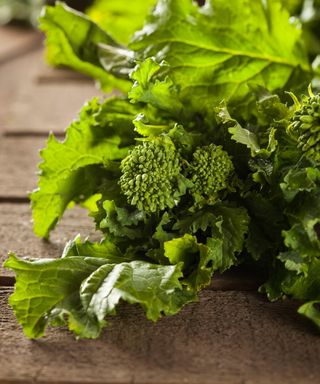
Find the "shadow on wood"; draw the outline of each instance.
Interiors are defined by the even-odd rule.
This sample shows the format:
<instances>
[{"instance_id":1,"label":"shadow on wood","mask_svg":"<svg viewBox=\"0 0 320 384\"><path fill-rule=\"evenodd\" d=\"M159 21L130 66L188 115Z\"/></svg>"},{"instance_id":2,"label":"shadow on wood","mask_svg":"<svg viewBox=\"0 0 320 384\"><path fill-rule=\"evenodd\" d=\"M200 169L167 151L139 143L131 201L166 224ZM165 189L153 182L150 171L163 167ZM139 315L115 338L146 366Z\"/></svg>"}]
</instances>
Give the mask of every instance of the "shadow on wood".
<instances>
[{"instance_id":1,"label":"shadow on wood","mask_svg":"<svg viewBox=\"0 0 320 384\"><path fill-rule=\"evenodd\" d=\"M312 327L308 327L295 312L297 306L296 302L269 303L257 294L238 292L218 292L206 291L201 294L200 302L188 306L179 314L170 318L165 318L154 324L146 320L141 310L135 306L122 305L117 316L110 321L110 326L100 339L75 341L72 335L63 329L49 330L45 339L30 341L24 338L9 309L5 309L1 316L5 320L0 322L2 341L0 347L0 359L2 363L0 378L1 383L14 383L24 380L25 383L34 381L46 383L143 383L269 383L273 381L277 383L313 383L320 373L318 358L320 351L320 340L314 338ZM2 302L9 293L7 288L2 295Z\"/></svg>"}]
</instances>

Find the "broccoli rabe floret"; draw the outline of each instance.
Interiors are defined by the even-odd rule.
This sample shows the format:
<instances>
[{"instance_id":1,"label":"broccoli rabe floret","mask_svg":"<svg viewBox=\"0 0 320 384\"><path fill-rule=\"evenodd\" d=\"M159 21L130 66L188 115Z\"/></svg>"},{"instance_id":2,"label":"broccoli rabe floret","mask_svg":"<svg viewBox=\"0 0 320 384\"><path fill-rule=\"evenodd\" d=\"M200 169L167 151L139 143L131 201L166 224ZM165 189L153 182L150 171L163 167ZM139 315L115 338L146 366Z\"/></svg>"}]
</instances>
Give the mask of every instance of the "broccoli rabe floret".
<instances>
[{"instance_id":1,"label":"broccoli rabe floret","mask_svg":"<svg viewBox=\"0 0 320 384\"><path fill-rule=\"evenodd\" d=\"M201 200L213 200L217 197L217 193L229 187L230 177L234 170L234 167L231 159L227 152L223 150L221 146L217 146L211 143L209 146L200 147L194 152L192 161L191 161L189 169L189 177L193 184L191 191L196 201Z\"/></svg>"},{"instance_id":2,"label":"broccoli rabe floret","mask_svg":"<svg viewBox=\"0 0 320 384\"><path fill-rule=\"evenodd\" d=\"M296 110L291 120L289 128L290 133L294 136L298 143L298 147L303 151L308 158L320 164L320 94L315 95L314 96L310 90L310 97L305 96L300 104L300 108Z\"/></svg>"},{"instance_id":3,"label":"broccoli rabe floret","mask_svg":"<svg viewBox=\"0 0 320 384\"><path fill-rule=\"evenodd\" d=\"M188 194L192 197L191 205L199 203L214 204L219 196L219 192L228 189L234 169L232 161L228 153L219 146L212 144L208 146L198 147L191 157L193 161L189 162L182 158L171 141L170 142L159 140L147 141L135 146L121 163L121 176L119 182L122 192L126 196L128 203L147 213L154 213L175 207L180 201L181 195Z\"/></svg>"},{"instance_id":4,"label":"broccoli rabe floret","mask_svg":"<svg viewBox=\"0 0 320 384\"><path fill-rule=\"evenodd\" d=\"M122 161L121 166L122 175L119 182L122 192L127 198L128 203L137 207L139 210L150 213L158 212L167 208L172 208L177 204L179 199L178 184L178 178L181 172L180 157L173 145L169 145L160 141L148 141L134 147L126 158Z\"/></svg>"}]
</instances>

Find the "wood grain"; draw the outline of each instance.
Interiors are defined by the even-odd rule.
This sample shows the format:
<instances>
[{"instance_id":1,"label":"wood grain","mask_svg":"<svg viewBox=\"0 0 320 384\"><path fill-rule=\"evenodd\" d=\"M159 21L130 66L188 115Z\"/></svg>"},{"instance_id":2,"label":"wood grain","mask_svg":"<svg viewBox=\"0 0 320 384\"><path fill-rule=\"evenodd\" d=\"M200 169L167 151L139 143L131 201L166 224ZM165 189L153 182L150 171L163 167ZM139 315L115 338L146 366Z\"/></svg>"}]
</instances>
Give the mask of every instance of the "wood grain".
<instances>
[{"instance_id":1,"label":"wood grain","mask_svg":"<svg viewBox=\"0 0 320 384\"><path fill-rule=\"evenodd\" d=\"M91 83L94 81L90 78L73 70L65 68L54 68L50 67L44 63L37 76L37 80L39 84L61 83L65 84L67 82L77 82L79 86L83 82Z\"/></svg>"},{"instance_id":2,"label":"wood grain","mask_svg":"<svg viewBox=\"0 0 320 384\"><path fill-rule=\"evenodd\" d=\"M31 51L33 49L40 46L43 38L40 33L29 28L26 28L19 26L8 25L10 26L0 27L0 64L7 62L15 58L20 57Z\"/></svg>"},{"instance_id":3,"label":"wood grain","mask_svg":"<svg viewBox=\"0 0 320 384\"><path fill-rule=\"evenodd\" d=\"M77 117L77 113L86 101L96 96L102 96L102 93L95 86L93 81L69 81L66 79L56 82L49 81L39 82L39 75L45 66L44 59L43 48L39 49L26 55L19 59L8 62L0 67L0 81L1 85L0 94L0 100L6 108L0 111L0 131L7 134L21 132L47 133L50 131L63 132L73 119ZM83 79L79 75L78 79Z\"/></svg>"},{"instance_id":4,"label":"wood grain","mask_svg":"<svg viewBox=\"0 0 320 384\"><path fill-rule=\"evenodd\" d=\"M8 112L7 119L4 125L4 131L9 132L22 131L26 130L36 132L63 131L71 122L75 118L85 102L99 95L99 91L95 88L93 83L87 82L80 87L78 83L69 82L61 89L60 85L55 83L35 85L26 85L18 91L13 102L10 107Z\"/></svg>"},{"instance_id":5,"label":"wood grain","mask_svg":"<svg viewBox=\"0 0 320 384\"><path fill-rule=\"evenodd\" d=\"M83 209L77 208L67 211L64 217L55 231L53 231L49 242L44 241L36 237L32 232L31 211L28 204L0 204L0 267L6 258L9 251L14 251L20 256L41 258L60 257L63 249L66 242L72 239L80 232L83 238L89 236L93 239L97 239L99 235L95 234L93 220L87 216L87 212ZM0 268L0 276L14 276L11 271Z\"/></svg>"},{"instance_id":6,"label":"wood grain","mask_svg":"<svg viewBox=\"0 0 320 384\"><path fill-rule=\"evenodd\" d=\"M99 340L92 341L88 340L75 341L72 335L64 329L48 330L46 338L38 341L31 341L24 338L10 310L5 304L10 290L6 288L1 291L2 299L0 322L0 333L1 337L0 350L0 380L1 384L12 383L100 383L141 383L157 384L190 383L232 384L307 383L318 383L320 368L318 358L320 351L320 340L311 327L304 322L296 313L297 303L289 301L278 303L269 303L257 294L240 292L219 292L205 291L200 296L200 302L188 306L179 314L170 318L165 318L154 324L146 320L141 310L135 306L121 305L118 316L110 321L110 326Z\"/></svg>"},{"instance_id":7,"label":"wood grain","mask_svg":"<svg viewBox=\"0 0 320 384\"><path fill-rule=\"evenodd\" d=\"M0 64L0 99L1 105L6 107L0 109L0 133L4 131L6 125L10 119L10 112L14 103L15 97L17 93L22 88L33 78L35 77L38 70L39 63L43 58L43 51L41 47L28 53L20 57L13 58L5 62Z\"/></svg>"},{"instance_id":8,"label":"wood grain","mask_svg":"<svg viewBox=\"0 0 320 384\"><path fill-rule=\"evenodd\" d=\"M40 161L40 157L38 153L39 149L45 146L45 139L32 137L17 139L15 138L5 137L0 140L0 176L1 180L0 187L0 196L15 198L27 197L27 193L33 190L37 184L37 165Z\"/></svg>"}]
</instances>

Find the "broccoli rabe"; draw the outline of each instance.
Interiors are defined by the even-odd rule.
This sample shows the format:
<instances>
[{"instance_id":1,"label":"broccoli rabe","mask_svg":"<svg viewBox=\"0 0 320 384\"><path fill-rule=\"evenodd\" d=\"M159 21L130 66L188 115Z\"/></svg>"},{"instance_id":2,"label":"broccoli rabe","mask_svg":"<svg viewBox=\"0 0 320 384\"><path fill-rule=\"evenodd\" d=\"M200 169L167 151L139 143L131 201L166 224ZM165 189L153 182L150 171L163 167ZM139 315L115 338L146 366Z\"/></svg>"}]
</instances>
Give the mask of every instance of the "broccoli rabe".
<instances>
[{"instance_id":1,"label":"broccoli rabe","mask_svg":"<svg viewBox=\"0 0 320 384\"><path fill-rule=\"evenodd\" d=\"M119 181L122 192L127 198L128 203L147 213L153 213L175 207L179 202L182 195L187 194L188 189L191 197L191 206L195 203L204 202L211 204L218 200L220 191L227 189L230 183L230 179L234 169L230 156L219 146L212 144L208 146L198 147L192 155L192 159L190 163L180 155L172 142L159 139L154 141L147 141L135 146L121 164L122 174ZM182 179L185 187L180 188Z\"/></svg>"},{"instance_id":2,"label":"broccoli rabe","mask_svg":"<svg viewBox=\"0 0 320 384\"><path fill-rule=\"evenodd\" d=\"M178 179L181 169L180 157L173 144L162 143L160 139L159 141L148 141L134 147L126 158L121 162L121 169L122 173L119 183L123 194L127 197L128 203L135 206L140 210L149 213L157 212L169 208L173 208L178 202L179 198Z\"/></svg>"},{"instance_id":3,"label":"broccoli rabe","mask_svg":"<svg viewBox=\"0 0 320 384\"><path fill-rule=\"evenodd\" d=\"M218 192L226 189L229 185L230 177L234 170L233 164L231 159L227 152L223 150L221 146L217 146L213 144L209 144L211 145L198 148L194 153L192 162L190 163L189 172L193 187L191 191L196 201L206 199L212 200L216 199Z\"/></svg>"},{"instance_id":4,"label":"broccoli rabe","mask_svg":"<svg viewBox=\"0 0 320 384\"><path fill-rule=\"evenodd\" d=\"M310 97L304 96L299 108L294 113L289 129L290 133L294 136L298 143L298 147L304 152L307 157L317 163L320 163L320 94L314 95L309 89Z\"/></svg>"}]
</instances>

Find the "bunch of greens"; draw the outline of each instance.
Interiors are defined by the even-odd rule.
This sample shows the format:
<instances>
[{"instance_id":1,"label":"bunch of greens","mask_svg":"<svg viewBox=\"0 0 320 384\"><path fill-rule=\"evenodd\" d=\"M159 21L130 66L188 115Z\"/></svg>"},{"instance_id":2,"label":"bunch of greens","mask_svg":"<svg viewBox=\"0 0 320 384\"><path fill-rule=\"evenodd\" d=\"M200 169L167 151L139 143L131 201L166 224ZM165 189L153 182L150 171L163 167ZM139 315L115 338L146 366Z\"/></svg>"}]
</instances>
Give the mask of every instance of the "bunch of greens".
<instances>
[{"instance_id":1,"label":"bunch of greens","mask_svg":"<svg viewBox=\"0 0 320 384\"><path fill-rule=\"evenodd\" d=\"M305 300L299 311L320 326L320 315L316 305L320 300L320 168L320 96L311 93L302 97L315 73L310 64L299 23L292 19L280 0L255 1L247 0L207 0L203 6L191 0L159 0L140 31L136 31L127 47L117 41L119 30L114 27L112 37L88 18L60 4L46 9L41 18L41 28L47 33L47 58L52 65L65 65L95 78L104 90L119 89L124 95L103 100L93 99L84 106L79 117L67 130L65 140L61 142L51 135L41 155L39 186L31 195L35 234L46 239L71 203L83 204L89 210L101 235L101 241L93 243L78 237L68 243L60 259L25 260L11 254L4 265L16 272L17 282L10 302L26 335L35 338L42 336L47 325L67 325L79 337L96 338L121 300L140 305L150 320L177 313L185 304L197 299L198 292L211 282L213 274L241 264L262 273L267 279L261 288L272 301L287 296Z\"/></svg>"}]
</instances>

